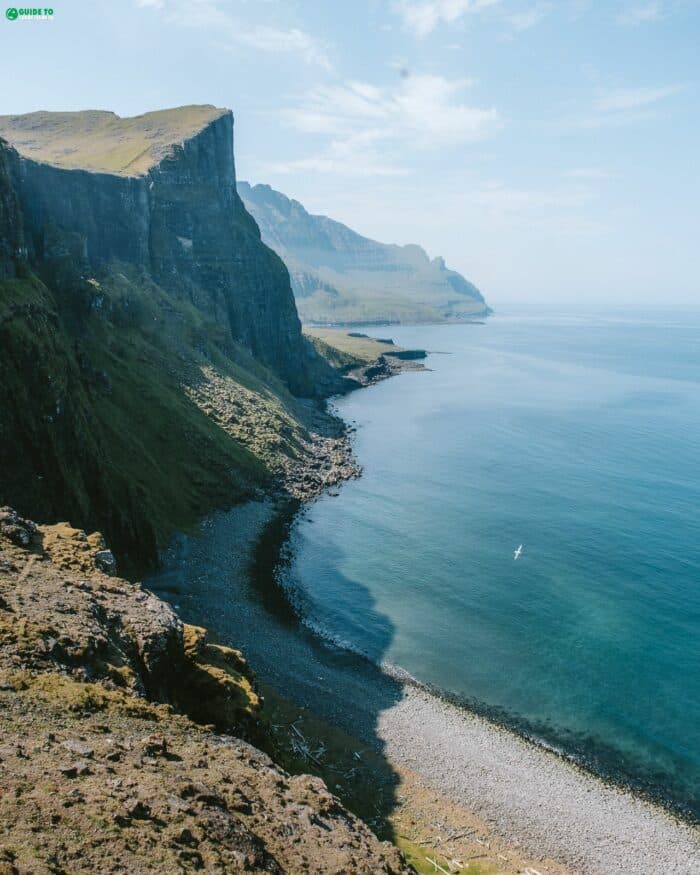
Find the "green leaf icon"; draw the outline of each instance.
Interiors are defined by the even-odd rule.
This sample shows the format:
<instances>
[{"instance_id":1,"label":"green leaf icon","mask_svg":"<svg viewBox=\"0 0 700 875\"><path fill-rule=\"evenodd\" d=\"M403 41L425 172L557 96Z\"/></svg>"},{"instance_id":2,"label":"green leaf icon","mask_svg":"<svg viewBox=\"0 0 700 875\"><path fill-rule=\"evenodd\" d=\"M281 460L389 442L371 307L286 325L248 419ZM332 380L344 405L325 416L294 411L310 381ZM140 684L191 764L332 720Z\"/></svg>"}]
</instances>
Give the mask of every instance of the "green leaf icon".
<instances>
[{"instance_id":1,"label":"green leaf icon","mask_svg":"<svg viewBox=\"0 0 700 875\"><path fill-rule=\"evenodd\" d=\"M17 20L19 14L17 8L11 7L6 9L6 18L11 21Z\"/></svg>"}]
</instances>

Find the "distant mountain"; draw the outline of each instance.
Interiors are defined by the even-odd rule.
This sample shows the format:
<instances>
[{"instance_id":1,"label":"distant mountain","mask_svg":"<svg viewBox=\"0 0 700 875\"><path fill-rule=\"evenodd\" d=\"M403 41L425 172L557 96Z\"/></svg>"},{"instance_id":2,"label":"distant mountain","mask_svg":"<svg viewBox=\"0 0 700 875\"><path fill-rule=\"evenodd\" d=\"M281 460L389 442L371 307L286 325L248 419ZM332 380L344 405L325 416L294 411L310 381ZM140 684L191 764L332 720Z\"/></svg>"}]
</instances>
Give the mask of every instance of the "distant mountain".
<instances>
[{"instance_id":1,"label":"distant mountain","mask_svg":"<svg viewBox=\"0 0 700 875\"><path fill-rule=\"evenodd\" d=\"M300 317L304 322L322 324L337 323L457 321L486 315L489 310L479 290L460 274L447 268L442 258L430 259L421 246L384 244L362 236L346 226L327 217L309 214L301 204L266 185L252 185L238 181L237 186L240 197L259 225L263 241L283 259L289 271Z\"/></svg>"}]
</instances>

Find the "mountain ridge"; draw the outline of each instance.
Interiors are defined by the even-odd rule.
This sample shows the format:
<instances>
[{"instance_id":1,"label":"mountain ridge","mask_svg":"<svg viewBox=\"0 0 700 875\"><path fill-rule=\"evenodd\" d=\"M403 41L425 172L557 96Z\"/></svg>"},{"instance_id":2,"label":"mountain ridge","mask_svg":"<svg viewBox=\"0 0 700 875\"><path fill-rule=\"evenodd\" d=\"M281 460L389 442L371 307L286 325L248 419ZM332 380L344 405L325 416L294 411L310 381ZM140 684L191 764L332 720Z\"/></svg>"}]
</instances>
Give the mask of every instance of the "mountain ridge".
<instances>
[{"instance_id":1,"label":"mountain ridge","mask_svg":"<svg viewBox=\"0 0 700 875\"><path fill-rule=\"evenodd\" d=\"M288 267L300 317L310 324L356 324L372 322L396 322L455 321L468 320L487 315L490 311L480 291L459 273L448 269L442 257L430 258L422 247L416 244L401 245L380 243L327 216L310 214L299 201L290 198L266 184L253 185L239 180L237 187L240 196L259 226L263 241L278 253Z\"/></svg>"}]
</instances>

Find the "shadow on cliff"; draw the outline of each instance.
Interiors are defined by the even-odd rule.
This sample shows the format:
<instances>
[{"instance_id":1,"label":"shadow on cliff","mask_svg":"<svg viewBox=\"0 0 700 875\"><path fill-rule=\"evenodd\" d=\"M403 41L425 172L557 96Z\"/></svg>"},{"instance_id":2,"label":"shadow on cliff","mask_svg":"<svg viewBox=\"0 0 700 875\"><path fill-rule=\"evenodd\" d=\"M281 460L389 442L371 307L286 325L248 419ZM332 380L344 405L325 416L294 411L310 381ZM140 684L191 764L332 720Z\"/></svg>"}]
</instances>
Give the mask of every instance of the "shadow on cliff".
<instances>
[{"instance_id":1,"label":"shadow on cliff","mask_svg":"<svg viewBox=\"0 0 700 875\"><path fill-rule=\"evenodd\" d=\"M278 583L290 556L288 541L298 504L292 500L252 521L262 503L251 503L210 518L199 537L181 538L163 560L163 570L146 584L175 603L184 621L204 625L224 643L242 650L265 688L268 718L273 730L271 752L288 770L318 773L349 808L367 821L382 838L393 838L387 820L395 805L399 779L384 755L384 744L377 731L379 715L403 699L403 685L380 670L375 663L381 661L394 638L394 627L387 617L376 610L373 596L364 585L348 578L338 582L344 591L352 594L355 623L371 629L372 648L371 659L338 647L318 636L302 622L303 606ZM248 561L243 560L245 538L253 549ZM257 530L258 540L250 537L251 529ZM302 750L307 742L310 755Z\"/></svg>"}]
</instances>

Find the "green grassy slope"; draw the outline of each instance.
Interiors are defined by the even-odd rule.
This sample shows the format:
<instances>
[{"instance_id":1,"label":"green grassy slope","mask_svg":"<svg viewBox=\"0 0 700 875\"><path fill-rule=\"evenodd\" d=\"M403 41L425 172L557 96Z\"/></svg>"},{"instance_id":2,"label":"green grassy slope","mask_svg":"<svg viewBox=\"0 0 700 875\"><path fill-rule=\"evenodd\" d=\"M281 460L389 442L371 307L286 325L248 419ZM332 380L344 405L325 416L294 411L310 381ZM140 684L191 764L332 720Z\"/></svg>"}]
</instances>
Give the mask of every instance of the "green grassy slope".
<instances>
[{"instance_id":1,"label":"green grassy slope","mask_svg":"<svg viewBox=\"0 0 700 875\"><path fill-rule=\"evenodd\" d=\"M144 275L112 267L100 276L88 278L58 292L32 274L0 281L0 411L0 502L31 509L40 522L67 516L74 525L104 531L127 570L153 563L156 549L174 530L191 528L212 507L234 504L271 479L275 452L293 453L306 432L294 413L296 402L279 380L235 344L218 345L218 330L186 301L173 298ZM257 417L287 426L243 429L236 436L215 422L197 390L213 373L224 386L253 398Z\"/></svg>"}]
</instances>

